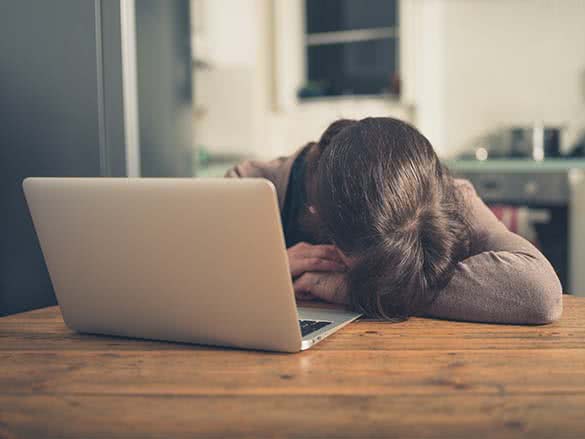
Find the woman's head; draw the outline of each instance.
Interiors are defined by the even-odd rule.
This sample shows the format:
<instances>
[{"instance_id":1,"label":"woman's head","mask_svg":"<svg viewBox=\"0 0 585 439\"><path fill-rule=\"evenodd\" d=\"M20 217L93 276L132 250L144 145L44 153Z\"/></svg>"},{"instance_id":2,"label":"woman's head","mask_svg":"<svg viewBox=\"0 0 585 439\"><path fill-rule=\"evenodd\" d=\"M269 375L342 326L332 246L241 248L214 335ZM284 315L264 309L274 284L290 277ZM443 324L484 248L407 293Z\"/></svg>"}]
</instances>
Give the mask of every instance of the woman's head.
<instances>
[{"instance_id":1,"label":"woman's head","mask_svg":"<svg viewBox=\"0 0 585 439\"><path fill-rule=\"evenodd\" d=\"M318 157L308 175L311 180L309 196L321 222L331 239L352 262L349 274L351 304L368 315L387 318L404 317L424 310L451 279L457 262L465 257L468 250L468 229L453 182L441 164L429 141L412 126L393 118L369 118L358 121L339 120L327 130L318 145Z\"/></svg>"}]
</instances>

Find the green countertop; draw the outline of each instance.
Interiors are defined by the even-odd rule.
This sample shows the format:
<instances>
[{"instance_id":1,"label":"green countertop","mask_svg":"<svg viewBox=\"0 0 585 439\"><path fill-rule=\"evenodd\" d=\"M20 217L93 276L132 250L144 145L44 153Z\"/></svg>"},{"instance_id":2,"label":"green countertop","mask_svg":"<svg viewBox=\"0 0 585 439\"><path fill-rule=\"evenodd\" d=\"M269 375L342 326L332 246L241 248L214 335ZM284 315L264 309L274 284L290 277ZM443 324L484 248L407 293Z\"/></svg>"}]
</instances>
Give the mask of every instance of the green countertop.
<instances>
[{"instance_id":1,"label":"green countertop","mask_svg":"<svg viewBox=\"0 0 585 439\"><path fill-rule=\"evenodd\" d=\"M547 159L542 161L538 161L523 159L493 159L484 161L472 160L444 160L443 162L451 171L470 172L553 172L566 171L572 169L585 169L585 159Z\"/></svg>"},{"instance_id":2,"label":"green countertop","mask_svg":"<svg viewBox=\"0 0 585 439\"><path fill-rule=\"evenodd\" d=\"M223 177L227 171L241 161L241 159L236 160L230 160L212 161L205 163L200 164L197 168L196 173L196 177L203 177L207 178L212 177Z\"/></svg>"},{"instance_id":3,"label":"green countertop","mask_svg":"<svg viewBox=\"0 0 585 439\"><path fill-rule=\"evenodd\" d=\"M443 163L454 172L553 172L566 171L570 169L580 169L585 170L585 159L549 159L541 161L528 160L524 159L495 159L482 161L474 160L458 160L444 160ZM221 177L233 166L238 163L242 159L234 159L232 160L213 160L206 163L201 163L197 170L197 176L202 177Z\"/></svg>"}]
</instances>

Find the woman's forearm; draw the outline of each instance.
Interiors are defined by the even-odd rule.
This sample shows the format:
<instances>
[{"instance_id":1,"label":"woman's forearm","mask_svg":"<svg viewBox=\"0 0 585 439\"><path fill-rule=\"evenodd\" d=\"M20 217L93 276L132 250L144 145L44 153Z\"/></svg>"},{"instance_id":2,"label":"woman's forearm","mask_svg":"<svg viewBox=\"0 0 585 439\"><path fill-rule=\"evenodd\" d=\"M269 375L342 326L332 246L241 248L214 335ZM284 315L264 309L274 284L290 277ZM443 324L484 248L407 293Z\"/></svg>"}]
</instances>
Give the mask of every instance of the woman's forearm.
<instances>
[{"instance_id":1,"label":"woman's forearm","mask_svg":"<svg viewBox=\"0 0 585 439\"><path fill-rule=\"evenodd\" d=\"M560 317L562 310L562 289L559 279L550 263L536 247L525 239L509 231L494 215L478 196L470 182L459 180L458 183L469 210L468 215L472 229L472 243L471 256L457 264L455 274L445 289L440 292L436 300L427 311L427 315L443 318L472 321L521 324L540 324L552 322Z\"/></svg>"},{"instance_id":2,"label":"woman's forearm","mask_svg":"<svg viewBox=\"0 0 585 439\"><path fill-rule=\"evenodd\" d=\"M438 318L484 322L522 324L540 324L549 323L559 318L562 312L562 291L560 283L554 271L546 259L535 256L529 253L501 251L488 251L473 256L459 263L454 276L449 284L439 295L426 314Z\"/></svg>"}]
</instances>

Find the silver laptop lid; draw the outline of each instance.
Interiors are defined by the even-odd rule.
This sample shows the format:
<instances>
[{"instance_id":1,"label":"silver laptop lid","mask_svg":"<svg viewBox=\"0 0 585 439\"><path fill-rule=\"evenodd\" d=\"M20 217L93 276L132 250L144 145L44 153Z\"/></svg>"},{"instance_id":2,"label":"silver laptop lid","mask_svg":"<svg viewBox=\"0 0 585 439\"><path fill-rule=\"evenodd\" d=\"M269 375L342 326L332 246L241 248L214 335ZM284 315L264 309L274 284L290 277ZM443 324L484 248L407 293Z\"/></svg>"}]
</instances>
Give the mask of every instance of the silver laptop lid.
<instances>
[{"instance_id":1,"label":"silver laptop lid","mask_svg":"<svg viewBox=\"0 0 585 439\"><path fill-rule=\"evenodd\" d=\"M65 322L73 329L85 332L282 351L298 351L302 344L274 185L263 179L142 179L88 178L28 178L23 184L26 196L56 294Z\"/></svg>"}]
</instances>

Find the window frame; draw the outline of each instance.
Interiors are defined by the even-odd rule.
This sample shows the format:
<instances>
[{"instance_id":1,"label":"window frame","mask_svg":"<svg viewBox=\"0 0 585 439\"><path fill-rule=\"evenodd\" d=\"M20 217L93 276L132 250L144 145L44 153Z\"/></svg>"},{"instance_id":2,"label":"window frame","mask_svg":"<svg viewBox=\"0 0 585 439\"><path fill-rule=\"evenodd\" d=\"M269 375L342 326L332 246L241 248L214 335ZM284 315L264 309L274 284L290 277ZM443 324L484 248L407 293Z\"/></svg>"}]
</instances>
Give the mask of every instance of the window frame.
<instances>
[{"instance_id":1,"label":"window frame","mask_svg":"<svg viewBox=\"0 0 585 439\"><path fill-rule=\"evenodd\" d=\"M402 107L405 111L414 112L415 90L414 83L416 72L415 48L418 44L417 30L420 26L418 16L420 7L417 2L406 0L398 0L398 20L400 31L398 42L398 70L401 81L401 91L400 96L387 94L326 96L301 99L297 98L297 90L308 81L305 34L306 35L305 0L272 0L271 5L269 32L274 39L270 46L271 62L270 66L272 83L271 108L275 113L290 111L318 102L344 102L384 100L392 107Z\"/></svg>"},{"instance_id":2,"label":"window frame","mask_svg":"<svg viewBox=\"0 0 585 439\"><path fill-rule=\"evenodd\" d=\"M401 66L400 22L401 0L397 0L395 15L397 20L395 25L382 27L368 28L362 28L347 30L339 30L309 33L306 11L306 0L302 0L303 36L303 50L305 59L304 68L304 84L309 84L309 59L308 52L311 47L320 47L328 45L341 45L354 43L393 39L395 40L394 62L395 70L391 74L397 73L400 78ZM297 97L300 102L309 101L317 99L333 99L346 97L350 98L373 97L387 97L391 99L400 100L400 93L385 92L387 93L342 93L333 95Z\"/></svg>"}]
</instances>

